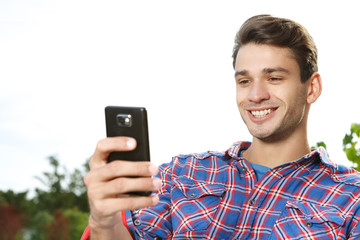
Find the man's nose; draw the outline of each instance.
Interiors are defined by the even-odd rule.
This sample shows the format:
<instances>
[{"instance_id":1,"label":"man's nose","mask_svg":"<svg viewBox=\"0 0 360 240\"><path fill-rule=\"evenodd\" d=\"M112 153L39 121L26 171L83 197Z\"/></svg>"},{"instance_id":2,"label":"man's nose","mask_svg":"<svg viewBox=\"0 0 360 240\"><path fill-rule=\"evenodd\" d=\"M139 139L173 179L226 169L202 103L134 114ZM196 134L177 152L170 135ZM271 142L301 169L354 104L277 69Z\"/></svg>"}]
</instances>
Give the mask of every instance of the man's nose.
<instances>
[{"instance_id":1,"label":"man's nose","mask_svg":"<svg viewBox=\"0 0 360 240\"><path fill-rule=\"evenodd\" d=\"M251 85L250 90L248 96L248 100L252 102L259 103L265 100L269 100L270 96L270 95L266 86L265 83L264 83L256 81Z\"/></svg>"}]
</instances>

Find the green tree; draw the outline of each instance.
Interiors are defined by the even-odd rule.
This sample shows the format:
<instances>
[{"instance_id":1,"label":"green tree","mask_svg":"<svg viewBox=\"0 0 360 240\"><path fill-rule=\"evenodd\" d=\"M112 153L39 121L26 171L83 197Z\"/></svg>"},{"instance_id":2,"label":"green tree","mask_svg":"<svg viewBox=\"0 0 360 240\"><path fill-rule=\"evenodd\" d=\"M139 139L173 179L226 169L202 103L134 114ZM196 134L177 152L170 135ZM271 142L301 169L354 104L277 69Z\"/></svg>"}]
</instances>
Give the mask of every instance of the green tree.
<instances>
[{"instance_id":1,"label":"green tree","mask_svg":"<svg viewBox=\"0 0 360 240\"><path fill-rule=\"evenodd\" d=\"M69 219L70 227L69 226L70 234L70 239L80 239L84 231L88 224L89 213L87 212L80 211L78 208L74 207L75 208L65 210L63 213L65 217Z\"/></svg>"},{"instance_id":2,"label":"green tree","mask_svg":"<svg viewBox=\"0 0 360 240\"><path fill-rule=\"evenodd\" d=\"M353 163L353 167L357 170L360 171L360 146L358 146L358 142L360 138L360 124L354 123L352 123L350 129L350 133L345 135L343 139L343 149L346 154L347 158Z\"/></svg>"},{"instance_id":3,"label":"green tree","mask_svg":"<svg viewBox=\"0 0 360 240\"><path fill-rule=\"evenodd\" d=\"M5 192L0 190L0 204L3 203L13 206L25 216L29 216L34 212L36 211L36 206L34 202L34 201L28 199L27 195L29 191L27 191L16 193L12 190L9 190Z\"/></svg>"},{"instance_id":4,"label":"green tree","mask_svg":"<svg viewBox=\"0 0 360 240\"><path fill-rule=\"evenodd\" d=\"M88 159L84 164L82 169L75 169L70 172L64 167L56 157L51 156L47 159L49 162L50 170L44 172L39 176L34 177L43 184L43 187L35 189L35 196L30 199L27 191L17 193L11 190L5 191L0 191L0 240L11 239L21 239L25 240L30 239L44 240L53 239L80 239L83 231L87 225L89 214L89 210L86 189L82 179L88 170Z\"/></svg>"},{"instance_id":5,"label":"green tree","mask_svg":"<svg viewBox=\"0 0 360 240\"><path fill-rule=\"evenodd\" d=\"M41 176L36 177L43 185L44 187L35 189L36 194L34 198L34 201L38 209L43 210L36 215L32 224L31 239L61 239L79 239L81 236L80 229L84 230L87 224L89 215L89 210L86 189L82 179L87 171L88 160L84 165L82 170L76 169L71 172L68 171L65 166L61 165L59 160L55 156L50 156L48 159L51 169L50 171L43 172Z\"/></svg>"},{"instance_id":6,"label":"green tree","mask_svg":"<svg viewBox=\"0 0 360 240\"><path fill-rule=\"evenodd\" d=\"M52 213L60 209L65 210L76 206L82 211L89 211L89 210L86 192L86 188L83 182L83 178L86 172L76 169L70 173L68 171L65 167L60 165L59 161L55 157L51 156L48 159L49 163L52 168L52 171L44 172L42 177L35 177L44 184L45 189L35 188L36 196L34 200L41 209L45 209Z\"/></svg>"},{"instance_id":7,"label":"green tree","mask_svg":"<svg viewBox=\"0 0 360 240\"><path fill-rule=\"evenodd\" d=\"M44 172L42 177L37 176L36 178L41 182L42 182L45 187L45 189L36 188L35 190L36 194L35 201L37 205L40 209L49 211L52 215L57 209L65 209L69 207L73 206L74 198L76 197L74 193L65 191L64 187L62 186L66 176L63 169L61 172L59 161L54 157L52 156L48 158L50 164L52 168L52 172Z\"/></svg>"},{"instance_id":8,"label":"green tree","mask_svg":"<svg viewBox=\"0 0 360 240\"><path fill-rule=\"evenodd\" d=\"M26 230L24 235L26 235L26 239L31 239L46 240L46 227L50 225L54 220L54 216L48 211L40 209L38 209L38 210L31 218L31 220L27 226Z\"/></svg>"}]
</instances>

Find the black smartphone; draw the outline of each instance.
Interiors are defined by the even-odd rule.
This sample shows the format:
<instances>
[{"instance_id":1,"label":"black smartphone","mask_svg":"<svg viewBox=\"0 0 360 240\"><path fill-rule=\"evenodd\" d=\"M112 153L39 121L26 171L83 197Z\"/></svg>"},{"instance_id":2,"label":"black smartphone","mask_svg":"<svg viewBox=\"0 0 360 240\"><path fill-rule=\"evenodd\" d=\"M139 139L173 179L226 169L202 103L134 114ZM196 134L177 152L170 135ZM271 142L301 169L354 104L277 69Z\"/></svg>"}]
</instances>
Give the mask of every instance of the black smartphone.
<instances>
[{"instance_id":1,"label":"black smartphone","mask_svg":"<svg viewBox=\"0 0 360 240\"><path fill-rule=\"evenodd\" d=\"M116 160L143 161L150 161L149 136L148 131L147 110L143 107L133 107L111 106L105 107L106 131L107 137L122 136L128 136L136 139L137 143L136 149L132 151L122 152L113 152L109 154L108 162ZM127 194L135 195L146 196L151 195L151 192L132 192Z\"/></svg>"}]
</instances>

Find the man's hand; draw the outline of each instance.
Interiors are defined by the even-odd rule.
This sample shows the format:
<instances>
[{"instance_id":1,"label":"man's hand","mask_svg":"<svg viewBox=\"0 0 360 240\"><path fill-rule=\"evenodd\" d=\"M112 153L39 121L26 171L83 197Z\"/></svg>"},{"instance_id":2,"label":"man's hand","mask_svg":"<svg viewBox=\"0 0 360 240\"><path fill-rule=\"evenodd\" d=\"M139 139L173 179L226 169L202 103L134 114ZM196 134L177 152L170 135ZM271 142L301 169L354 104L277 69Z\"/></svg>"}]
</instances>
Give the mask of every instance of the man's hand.
<instances>
[{"instance_id":1,"label":"man's hand","mask_svg":"<svg viewBox=\"0 0 360 240\"><path fill-rule=\"evenodd\" d=\"M153 178L158 172L157 167L149 162L142 162L124 161L113 161L107 164L107 159L110 153L116 151L130 151L136 149L136 142L133 138L125 137L110 137L102 140L98 142L96 149L90 160L90 170L84 179L87 190L90 207L90 218L89 223L91 230L92 239L98 234L103 239L117 237L130 237L129 233L122 224L121 217L121 211L126 210L130 210L152 206L157 204L159 200L158 196L154 195L148 196L130 196L126 194L127 192L142 191L149 191L158 190L161 186L161 181L157 178Z\"/></svg>"}]
</instances>

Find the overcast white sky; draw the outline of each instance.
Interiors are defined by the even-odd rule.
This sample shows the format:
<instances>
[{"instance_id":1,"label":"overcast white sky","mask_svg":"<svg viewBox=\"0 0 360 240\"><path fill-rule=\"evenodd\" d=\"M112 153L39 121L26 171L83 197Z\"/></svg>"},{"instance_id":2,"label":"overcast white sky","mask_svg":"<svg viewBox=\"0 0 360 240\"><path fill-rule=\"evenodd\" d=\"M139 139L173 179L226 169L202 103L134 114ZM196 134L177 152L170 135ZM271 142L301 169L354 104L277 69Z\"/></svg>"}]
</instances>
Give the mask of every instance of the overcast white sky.
<instances>
[{"instance_id":1,"label":"overcast white sky","mask_svg":"<svg viewBox=\"0 0 360 240\"><path fill-rule=\"evenodd\" d=\"M192 0L172 1L168 0L136 1L82 1L74 0L50 1L46 0L0 1L0 190L13 189L17 191L34 188L40 184L33 178L49 168L46 158L54 154L70 169L81 166L92 153L98 140L105 137L104 110L105 105L145 106L148 110L152 160L157 164L170 161L171 156L181 153L215 150L224 151L236 140L252 140L241 120L235 102L235 89L231 59L234 36L239 27L247 18L256 14L268 13L276 16L292 18L305 26L314 38L319 50L319 71L323 79L323 94L312 108L309 121L309 140L312 145L319 141L326 141L331 158L338 163L350 165L342 151L342 138L349 130L351 122L360 122L359 100L360 82L359 69L360 37L358 8L355 1L296 1L232 1Z\"/></svg>"}]
</instances>

